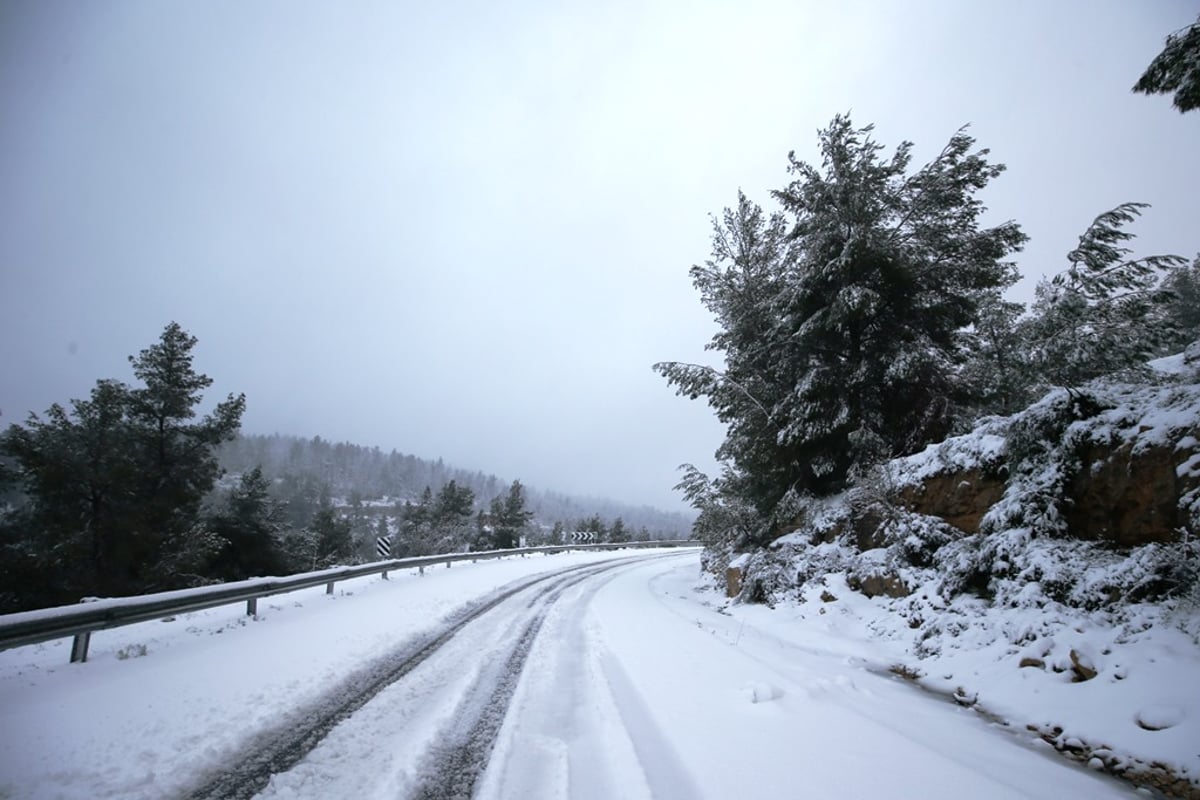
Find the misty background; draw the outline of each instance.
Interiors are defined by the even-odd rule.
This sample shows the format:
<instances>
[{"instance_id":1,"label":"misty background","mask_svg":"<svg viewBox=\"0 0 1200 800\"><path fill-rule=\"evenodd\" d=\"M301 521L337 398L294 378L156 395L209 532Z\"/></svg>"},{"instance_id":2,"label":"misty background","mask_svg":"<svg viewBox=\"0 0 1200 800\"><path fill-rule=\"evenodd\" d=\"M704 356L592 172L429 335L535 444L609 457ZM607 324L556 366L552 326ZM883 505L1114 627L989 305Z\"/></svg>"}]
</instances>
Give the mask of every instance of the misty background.
<instances>
[{"instance_id":1,"label":"misty background","mask_svg":"<svg viewBox=\"0 0 1200 800\"><path fill-rule=\"evenodd\" d=\"M904 138L916 142L914 163L929 161L962 124L1009 169L982 193L992 223L1015 218L1032 239L1017 261L1025 279L1010 294L1028 303L1038 280L1064 268L1066 253L1096 214L1127 200L1153 204L1135 226L1134 252L1195 255L1200 115L1179 115L1167 99L1128 91L1173 31L1196 20L1191 2L740 2L288 3L8 2L0 10L0 426L88 392L98 377L131 378L127 357L150 345L171 319L199 338L195 367L216 379L205 404L245 391L244 432L314 436L411 453L546 488L679 510L677 464L710 465L723 431L704 404L678 398L649 365L662 360L717 362L703 348L715 329L688 278L688 267L708 258L709 215L735 203L738 188L760 203L786 182L786 155L816 159L816 131L840 111L871 124L889 152Z\"/></svg>"}]
</instances>

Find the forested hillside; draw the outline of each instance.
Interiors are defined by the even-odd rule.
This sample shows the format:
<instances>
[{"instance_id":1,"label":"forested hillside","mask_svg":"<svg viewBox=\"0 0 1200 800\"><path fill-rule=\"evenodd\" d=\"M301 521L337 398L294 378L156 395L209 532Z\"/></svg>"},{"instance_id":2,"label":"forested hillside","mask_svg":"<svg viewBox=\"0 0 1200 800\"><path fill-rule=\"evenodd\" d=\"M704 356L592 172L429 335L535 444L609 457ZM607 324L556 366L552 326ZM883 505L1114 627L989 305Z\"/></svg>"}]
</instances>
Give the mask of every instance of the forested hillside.
<instances>
[{"instance_id":1,"label":"forested hillside","mask_svg":"<svg viewBox=\"0 0 1200 800\"><path fill-rule=\"evenodd\" d=\"M320 485L329 496L349 504L356 497L363 502L391 504L417 503L426 487L436 492L451 481L468 489L484 504L509 490L511 482L477 470L469 470L403 453L347 443L334 443L318 437L308 439L293 436L244 434L224 444L217 453L220 465L230 475L238 475L260 466L265 475L287 487L280 492L294 492L297 485ZM669 512L647 506L634 506L603 498L581 497L525 486L524 491L528 510L533 513L533 522L549 529L557 523L573 531L596 516L610 524L620 518L624 527L637 531L644 529L655 537L688 537L691 527L692 517L678 512Z\"/></svg>"}]
</instances>

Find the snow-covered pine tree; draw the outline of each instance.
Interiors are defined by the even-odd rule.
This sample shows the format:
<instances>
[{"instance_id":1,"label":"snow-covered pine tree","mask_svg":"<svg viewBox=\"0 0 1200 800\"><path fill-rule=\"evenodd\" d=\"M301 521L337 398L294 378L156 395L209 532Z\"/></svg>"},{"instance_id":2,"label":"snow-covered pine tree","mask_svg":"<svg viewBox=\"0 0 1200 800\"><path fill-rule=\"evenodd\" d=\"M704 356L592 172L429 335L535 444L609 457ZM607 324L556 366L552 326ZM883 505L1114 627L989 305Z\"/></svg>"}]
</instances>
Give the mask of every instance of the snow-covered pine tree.
<instances>
[{"instance_id":1,"label":"snow-covered pine tree","mask_svg":"<svg viewBox=\"0 0 1200 800\"><path fill-rule=\"evenodd\" d=\"M44 420L33 414L24 427L13 425L0 439L0 453L9 457L28 498L24 524L27 537L45 551L49 581L60 598L86 593L125 594L190 585L205 580L205 562L221 544L201 521L200 506L219 474L215 448L236 436L246 399L232 394L197 422L195 409L212 380L194 370L192 351L198 341L174 321L165 328L158 342L128 358L141 385L132 387L111 379L98 381L89 400L72 400L70 412L54 404Z\"/></svg>"},{"instance_id":2,"label":"snow-covered pine tree","mask_svg":"<svg viewBox=\"0 0 1200 800\"><path fill-rule=\"evenodd\" d=\"M1130 249L1122 244L1136 237L1123 228L1138 217L1147 206L1143 203L1125 203L1096 217L1069 255L1067 270L1038 285L1032 313L1032 356L1041 380L1048 386L1074 387L1100 376L1141 365L1175 337L1166 307L1171 295L1161 284L1161 275L1187 262L1180 256L1166 255L1129 259Z\"/></svg>"},{"instance_id":3,"label":"snow-covered pine tree","mask_svg":"<svg viewBox=\"0 0 1200 800\"><path fill-rule=\"evenodd\" d=\"M1013 283L1016 268L1006 260L1027 239L1013 221L982 229L979 219L985 208L974 195L1005 168L986 161L987 150L972 151L975 139L958 130L936 159L908 177L911 143L903 142L888 161L878 157L882 147L870 138L872 128L855 129L848 117L838 117L821 136L823 172L791 156L792 185L775 194L796 220L794 237L802 246L790 292L780 298L779 316L789 328L794 349L808 363L808 379L793 392L790 434L809 442L821 462L813 476L816 487L838 488L848 471L888 457L912 452L941 437L949 430L954 402L966 399L954 368L964 360L962 331L978 319L981 302L994 303L999 290Z\"/></svg>"},{"instance_id":4,"label":"snow-covered pine tree","mask_svg":"<svg viewBox=\"0 0 1200 800\"><path fill-rule=\"evenodd\" d=\"M208 516L205 524L221 539L221 549L213 556L207 575L225 580L238 580L261 575L286 574L289 569L281 544L283 526L281 509L270 495L271 483L263 474L259 466L240 476L237 484L227 492L220 507Z\"/></svg>"},{"instance_id":5,"label":"snow-covered pine tree","mask_svg":"<svg viewBox=\"0 0 1200 800\"><path fill-rule=\"evenodd\" d=\"M944 435L969 388L955 370L965 357L964 329L976 321L981 301L994 301L1016 272L1007 259L1026 239L1013 221L985 229L979 220L984 208L974 195L1004 168L986 161L987 150L973 150L974 140L960 129L934 161L909 175L911 143L903 142L889 159L871 137L872 127L855 128L848 116L838 116L818 135L823 164L818 168L789 155L792 183L774 194L785 212L768 217L742 197L716 228L713 260L692 270L693 279L723 329L708 346L725 354L725 370L675 363L655 365L683 395L706 398L730 429L718 455L728 466L711 487L782 521L793 504L785 499L840 490L854 474L889 456L909 453Z\"/></svg>"},{"instance_id":6,"label":"snow-covered pine tree","mask_svg":"<svg viewBox=\"0 0 1200 800\"><path fill-rule=\"evenodd\" d=\"M506 494L496 496L491 503L491 514L494 531L489 546L500 549L516 547L523 533L534 516L532 511L527 510L524 487L519 480L514 480Z\"/></svg>"},{"instance_id":7,"label":"snow-covered pine tree","mask_svg":"<svg viewBox=\"0 0 1200 800\"><path fill-rule=\"evenodd\" d=\"M980 303L1014 281L1015 267L1005 260L1027 239L1013 221L985 229L978 220L985 208L974 195L1005 168L986 161L987 150L973 151L974 139L960 129L935 160L908 176L912 143L902 142L890 159L881 159L882 146L871 139L872 125L856 130L847 116L838 116L820 136L822 170L789 156L793 182L775 195L796 222L792 234L799 251L788 290L778 297L776 314L795 358L805 364L805 377L789 395L783 439L801 443L809 466L799 488L820 493L840 489L848 476L885 458L916 451L950 431L955 404L966 399L966 387L956 380L956 366L964 360L962 331L977 320Z\"/></svg>"}]
</instances>

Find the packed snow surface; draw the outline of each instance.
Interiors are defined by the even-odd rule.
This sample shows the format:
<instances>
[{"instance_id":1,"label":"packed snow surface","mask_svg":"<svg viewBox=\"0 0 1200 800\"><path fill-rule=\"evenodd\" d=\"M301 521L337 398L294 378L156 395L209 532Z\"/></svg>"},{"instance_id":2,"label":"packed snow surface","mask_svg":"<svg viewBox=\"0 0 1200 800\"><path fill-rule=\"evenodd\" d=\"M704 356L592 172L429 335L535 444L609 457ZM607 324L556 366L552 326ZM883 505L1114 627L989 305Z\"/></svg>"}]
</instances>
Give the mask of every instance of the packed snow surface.
<instances>
[{"instance_id":1,"label":"packed snow surface","mask_svg":"<svg viewBox=\"0 0 1200 800\"><path fill-rule=\"evenodd\" d=\"M479 798L716 798L749 797L1098 798L1131 796L1125 785L1061 758L1032 734L1005 728L888 673L895 643L872 632L870 602L727 607L701 582L698 551L633 553L578 553L506 559L347 582L331 597L318 588L260 601L258 619L246 618L240 604L94 634L89 663L68 664L69 640L0 652L0 798L154 798L186 796L256 745L263 730L281 729L298 708L318 702L331 684L409 639L445 627L458 609L514 582L576 566L597 565L535 585L504 600L447 639L432 655L338 724L296 764L272 777L261 796L282 798L405 797L423 791L447 761L444 744L484 732L487 744L471 792ZM996 684L1017 714L1063 702L1088 704L1104 715L1104 683L1026 686L1026 698L1010 686L1016 678ZM1195 747L1195 709L1147 689L1137 715L1152 731L1129 724L1148 737L1183 730ZM1128 664L1127 680L1136 680L1143 665L1171 643L1162 640ZM965 675L989 662L986 656L953 666Z\"/></svg>"}]
</instances>

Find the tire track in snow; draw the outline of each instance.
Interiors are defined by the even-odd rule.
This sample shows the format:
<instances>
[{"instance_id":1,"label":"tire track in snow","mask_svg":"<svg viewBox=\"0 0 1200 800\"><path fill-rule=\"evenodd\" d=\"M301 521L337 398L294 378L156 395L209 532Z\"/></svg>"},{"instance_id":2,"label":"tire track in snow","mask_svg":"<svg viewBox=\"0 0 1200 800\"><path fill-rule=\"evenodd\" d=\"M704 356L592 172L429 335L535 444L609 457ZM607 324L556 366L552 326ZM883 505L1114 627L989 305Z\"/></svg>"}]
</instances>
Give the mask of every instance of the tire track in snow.
<instances>
[{"instance_id":1,"label":"tire track in snow","mask_svg":"<svg viewBox=\"0 0 1200 800\"><path fill-rule=\"evenodd\" d=\"M236 762L187 795L190 800L248 800L264 788L274 774L288 770L299 762L322 741L329 732L389 686L398 681L430 657L470 624L515 595L537 588L527 607L532 606L542 599L592 575L646 556L620 559L598 565L581 565L516 582L461 610L442 628L409 640L392 652L349 676L308 707L293 714L282 724L255 736L248 752ZM521 642L528 635L530 645L537 631L527 629L521 634Z\"/></svg>"},{"instance_id":2,"label":"tire track in snow","mask_svg":"<svg viewBox=\"0 0 1200 800\"><path fill-rule=\"evenodd\" d=\"M491 683L491 691L482 705L470 715L474 718L466 732L433 747L427 756L427 763L422 771L427 776L411 796L420 800L466 800L470 798L475 784L485 768L526 660L545 617L544 610L527 624L503 663L498 676L489 676L472 687L471 696L486 692ZM472 696L464 706L474 705Z\"/></svg>"},{"instance_id":3,"label":"tire track in snow","mask_svg":"<svg viewBox=\"0 0 1200 800\"><path fill-rule=\"evenodd\" d=\"M552 606L566 590L592 577L628 565L629 558L578 575L574 575L546 589L528 603L527 608L541 605L532 619L525 623L519 636L513 640L500 667L482 674L468 691L456 716L455 733L450 733L444 742L434 746L427 754L422 772L426 776L410 796L419 800L470 800L476 783L487 766L493 748L535 640Z\"/></svg>"}]
</instances>

